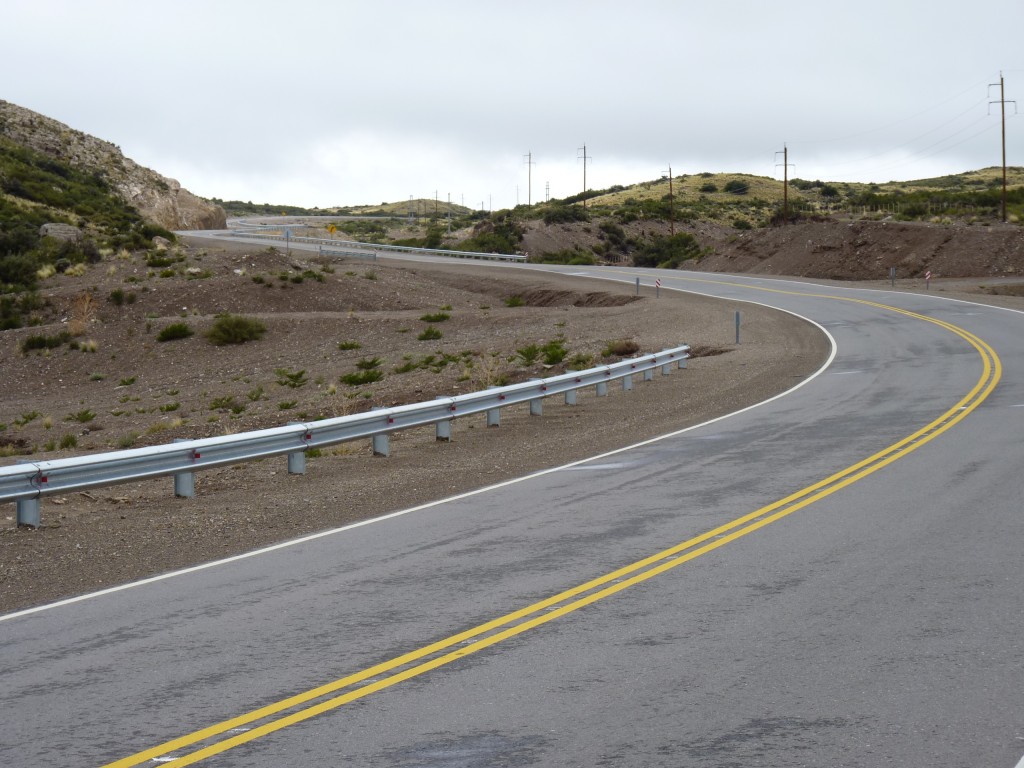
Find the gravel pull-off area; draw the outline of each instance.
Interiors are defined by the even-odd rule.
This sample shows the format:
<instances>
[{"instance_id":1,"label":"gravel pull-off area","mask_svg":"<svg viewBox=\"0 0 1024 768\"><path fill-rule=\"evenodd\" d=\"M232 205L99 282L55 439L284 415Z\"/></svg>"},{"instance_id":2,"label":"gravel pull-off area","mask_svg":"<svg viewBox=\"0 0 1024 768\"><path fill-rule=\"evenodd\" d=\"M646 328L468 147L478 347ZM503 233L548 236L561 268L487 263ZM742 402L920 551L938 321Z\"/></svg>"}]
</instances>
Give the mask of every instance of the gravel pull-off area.
<instances>
[{"instance_id":1,"label":"gravel pull-off area","mask_svg":"<svg viewBox=\"0 0 1024 768\"><path fill-rule=\"evenodd\" d=\"M531 417L525 405L504 409L499 428L487 428L483 414L454 421L452 442L436 442L433 426L393 435L390 458L373 457L368 441L341 445L308 459L306 475L288 475L285 457L198 473L194 499L175 498L170 477L43 499L43 526L35 531L14 525L14 505L7 505L0 520L0 611L7 612L208 561L442 498L615 449L722 415L786 390L821 366L829 349L819 330L787 314L743 304L744 343L734 346L734 304L667 292L634 300L633 286L458 264L453 267L306 263L303 256L198 244L183 252L179 275L163 277L126 257L94 266L86 277L53 277L41 291L51 305L50 324L3 333L0 343L5 369L1 436L45 458L260 428L479 389L490 383L561 373L566 365L526 364L516 350L560 338L572 356L602 364L609 340L633 340L645 354L688 342L698 355L685 369L637 382L629 393L616 383L604 399L583 390L575 407L553 397L545 401L542 416ZM75 303L87 289L99 300L130 286L138 295L130 305L99 301L84 335L95 349L21 353L19 346L30 333L52 333L74 320ZM201 333L225 310L260 318L268 329L263 339L237 346L215 347ZM359 360L375 359L385 378L362 388L339 383ZM154 340L161 328L175 321L188 322L198 332L191 338L163 343ZM73 428L77 445L64 451L46 442ZM305 384L292 388L282 372L305 371ZM418 339L428 323L444 333L439 340ZM450 317L430 324L421 317L442 312ZM240 410L214 406L231 397ZM398 373L432 355L435 362ZM96 415L85 422L75 420L84 410ZM30 411L38 416L15 426Z\"/></svg>"}]
</instances>

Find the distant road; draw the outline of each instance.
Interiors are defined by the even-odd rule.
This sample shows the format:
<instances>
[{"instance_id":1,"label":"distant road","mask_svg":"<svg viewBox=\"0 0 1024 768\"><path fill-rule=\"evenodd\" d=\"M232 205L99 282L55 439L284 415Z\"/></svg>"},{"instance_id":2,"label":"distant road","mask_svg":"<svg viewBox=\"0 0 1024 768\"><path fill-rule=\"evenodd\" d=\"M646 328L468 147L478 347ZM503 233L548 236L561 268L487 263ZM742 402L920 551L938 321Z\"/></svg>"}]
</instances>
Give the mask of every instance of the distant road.
<instances>
[{"instance_id":1,"label":"distant road","mask_svg":"<svg viewBox=\"0 0 1024 768\"><path fill-rule=\"evenodd\" d=\"M744 412L634 448L250 557L46 610L0 618L0 638L7 662L0 674L0 764L28 768L57 765L364 766L857 766L1016 766L1024 753L1021 622L1024 578L1024 314L927 295L857 290L772 279L611 268L558 268L582 278L661 281L664 288L774 305L819 323L835 341L835 359L799 389Z\"/></svg>"}]
</instances>

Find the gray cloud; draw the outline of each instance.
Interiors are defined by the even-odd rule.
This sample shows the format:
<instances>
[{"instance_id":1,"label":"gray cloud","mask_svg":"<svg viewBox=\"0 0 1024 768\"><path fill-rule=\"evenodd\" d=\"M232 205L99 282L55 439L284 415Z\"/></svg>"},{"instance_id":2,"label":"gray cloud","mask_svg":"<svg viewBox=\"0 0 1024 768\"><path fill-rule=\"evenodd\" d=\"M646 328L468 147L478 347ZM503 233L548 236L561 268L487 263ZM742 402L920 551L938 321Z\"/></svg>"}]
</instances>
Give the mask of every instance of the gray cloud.
<instances>
[{"instance_id":1,"label":"gray cloud","mask_svg":"<svg viewBox=\"0 0 1024 768\"><path fill-rule=\"evenodd\" d=\"M527 200L525 153L534 153L533 199L542 198L545 182L559 198L583 186L577 147L588 144L588 187L655 179L671 164L676 172L724 171L774 175L774 152L788 144L795 175L834 180L884 181L953 172L999 164L998 120L987 102L999 95L988 87L1004 69L1010 98L1024 99L1024 66L1013 37L1024 21L1024 7L1018 1L994 0L979 13L949 0L897 3L872 1L851 4L732 2L463 2L371 4L301 0L289 3L180 0L164 7L122 0L12 0L5 9L7 34L0 66L19 75L8 80L2 97L119 144L127 154L206 196L325 206L450 194L475 206L489 199L496 208ZM1023 165L1020 119L1008 122L1009 162Z\"/></svg>"}]
</instances>

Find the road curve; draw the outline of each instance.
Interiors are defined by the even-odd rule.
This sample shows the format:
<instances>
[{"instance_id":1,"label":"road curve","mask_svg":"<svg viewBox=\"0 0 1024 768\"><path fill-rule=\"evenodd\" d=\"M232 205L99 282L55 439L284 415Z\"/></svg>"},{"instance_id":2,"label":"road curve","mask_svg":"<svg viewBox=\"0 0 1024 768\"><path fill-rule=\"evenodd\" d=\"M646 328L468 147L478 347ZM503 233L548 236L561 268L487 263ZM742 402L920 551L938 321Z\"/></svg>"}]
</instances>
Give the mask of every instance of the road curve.
<instances>
[{"instance_id":1,"label":"road curve","mask_svg":"<svg viewBox=\"0 0 1024 768\"><path fill-rule=\"evenodd\" d=\"M836 341L831 363L797 389L752 409L632 448L263 553L73 603L0 617L0 637L8 662L0 673L0 763L17 767L98 765L609 766L1016 766L1024 751L1021 683L1024 558L1018 556L1024 530L1024 316L1012 311L920 295L848 289L777 280L691 273L585 268L559 271L650 285L772 305L818 322Z\"/></svg>"}]
</instances>

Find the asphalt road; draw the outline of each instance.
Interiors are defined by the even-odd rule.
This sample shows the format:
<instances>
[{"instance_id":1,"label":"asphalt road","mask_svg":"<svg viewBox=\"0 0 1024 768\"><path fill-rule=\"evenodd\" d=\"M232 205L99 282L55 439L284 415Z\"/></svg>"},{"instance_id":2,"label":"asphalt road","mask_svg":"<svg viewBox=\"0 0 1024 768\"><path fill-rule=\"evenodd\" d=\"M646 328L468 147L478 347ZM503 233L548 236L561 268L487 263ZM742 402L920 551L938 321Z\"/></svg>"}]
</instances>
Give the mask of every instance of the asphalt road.
<instances>
[{"instance_id":1,"label":"asphalt road","mask_svg":"<svg viewBox=\"0 0 1024 768\"><path fill-rule=\"evenodd\" d=\"M924 295L851 290L778 280L665 272L662 287L777 305L817 322L836 340L835 358L815 377L785 396L718 421L627 450L286 547L84 600L0 618L5 667L0 672L0 764L13 767L129 765L288 766L843 766L1016 766L1024 753L1021 619L1024 614L1024 314ZM588 268L562 270L650 285L656 272Z\"/></svg>"}]
</instances>

